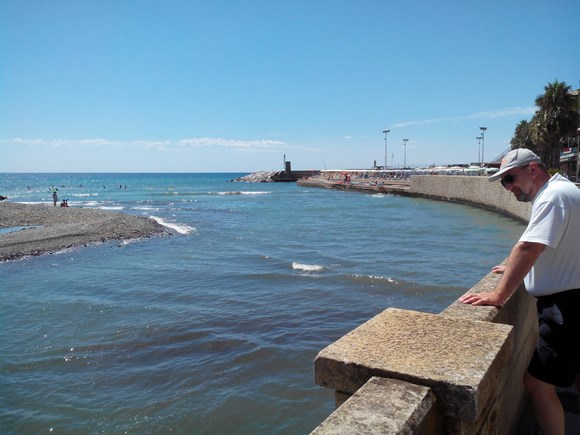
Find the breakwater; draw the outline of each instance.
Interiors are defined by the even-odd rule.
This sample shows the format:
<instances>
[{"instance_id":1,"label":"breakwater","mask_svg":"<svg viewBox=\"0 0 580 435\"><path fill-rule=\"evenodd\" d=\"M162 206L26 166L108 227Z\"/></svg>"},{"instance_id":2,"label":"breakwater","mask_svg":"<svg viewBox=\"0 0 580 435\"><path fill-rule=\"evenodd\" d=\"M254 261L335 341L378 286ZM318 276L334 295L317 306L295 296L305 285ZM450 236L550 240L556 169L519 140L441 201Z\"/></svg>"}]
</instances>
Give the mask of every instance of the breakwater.
<instances>
[{"instance_id":1,"label":"breakwater","mask_svg":"<svg viewBox=\"0 0 580 435\"><path fill-rule=\"evenodd\" d=\"M256 172L231 180L233 182L248 182L252 183L271 182L295 182L301 179L315 177L321 174L321 170L292 170L291 162L285 160L285 169L282 171L264 171Z\"/></svg>"},{"instance_id":2,"label":"breakwater","mask_svg":"<svg viewBox=\"0 0 580 435\"><path fill-rule=\"evenodd\" d=\"M318 175L321 171L309 170L295 171L291 170L289 171L265 171L252 173L245 176L239 177L230 181L235 182L264 183L273 182L295 182L300 179Z\"/></svg>"},{"instance_id":3,"label":"breakwater","mask_svg":"<svg viewBox=\"0 0 580 435\"><path fill-rule=\"evenodd\" d=\"M488 306L476 307L455 302L438 314L388 308L319 352L314 363L315 383L335 390L336 410L312 433L319 434L349 433L494 434L520 434L535 433L533 418L529 414L522 378L533 351L537 329L534 300L521 284L501 309ZM395 183L339 182L317 179L299 181L299 185L304 186L405 195L464 203L488 209L525 221L529 220L530 204L520 203L498 183L489 183L486 177L456 176L415 176ZM500 276L490 273L471 288L470 292L493 290Z\"/></svg>"}]
</instances>

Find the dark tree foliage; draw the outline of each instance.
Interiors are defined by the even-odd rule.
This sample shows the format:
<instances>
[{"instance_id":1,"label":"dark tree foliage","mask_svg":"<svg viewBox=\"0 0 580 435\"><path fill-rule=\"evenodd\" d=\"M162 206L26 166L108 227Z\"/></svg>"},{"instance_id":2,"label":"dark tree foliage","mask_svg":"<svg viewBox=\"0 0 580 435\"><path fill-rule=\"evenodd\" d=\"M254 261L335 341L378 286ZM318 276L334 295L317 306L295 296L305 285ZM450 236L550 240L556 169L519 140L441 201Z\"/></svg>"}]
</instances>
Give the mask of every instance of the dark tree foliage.
<instances>
[{"instance_id":1,"label":"dark tree foliage","mask_svg":"<svg viewBox=\"0 0 580 435\"><path fill-rule=\"evenodd\" d=\"M511 143L512 149L524 147L531 149L539 156L548 168L559 168L560 152L567 142L567 138L573 137L578 134L577 130L580 125L580 117L578 96L573 94L570 86L557 80L552 83L548 83L544 88L544 94L538 96L535 101L537 109L530 122L523 120L516 126Z\"/></svg>"},{"instance_id":2,"label":"dark tree foliage","mask_svg":"<svg viewBox=\"0 0 580 435\"><path fill-rule=\"evenodd\" d=\"M537 150L534 143L532 139L532 126L530 122L523 119L516 127L513 138L510 140L511 145L511 149L522 148L527 148L537 153Z\"/></svg>"}]
</instances>

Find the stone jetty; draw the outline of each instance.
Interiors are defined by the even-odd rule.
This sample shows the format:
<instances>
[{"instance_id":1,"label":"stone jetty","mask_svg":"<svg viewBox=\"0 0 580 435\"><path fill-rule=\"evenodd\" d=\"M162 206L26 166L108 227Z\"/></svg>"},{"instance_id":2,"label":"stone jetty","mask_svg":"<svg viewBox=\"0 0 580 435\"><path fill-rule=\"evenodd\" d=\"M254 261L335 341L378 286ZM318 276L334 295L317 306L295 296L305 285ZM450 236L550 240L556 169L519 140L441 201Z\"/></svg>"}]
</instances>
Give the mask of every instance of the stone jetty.
<instances>
[{"instance_id":1,"label":"stone jetty","mask_svg":"<svg viewBox=\"0 0 580 435\"><path fill-rule=\"evenodd\" d=\"M240 177L230 180L233 182L241 182L256 183L275 182L275 178L283 171L259 171L261 172L256 172Z\"/></svg>"}]
</instances>

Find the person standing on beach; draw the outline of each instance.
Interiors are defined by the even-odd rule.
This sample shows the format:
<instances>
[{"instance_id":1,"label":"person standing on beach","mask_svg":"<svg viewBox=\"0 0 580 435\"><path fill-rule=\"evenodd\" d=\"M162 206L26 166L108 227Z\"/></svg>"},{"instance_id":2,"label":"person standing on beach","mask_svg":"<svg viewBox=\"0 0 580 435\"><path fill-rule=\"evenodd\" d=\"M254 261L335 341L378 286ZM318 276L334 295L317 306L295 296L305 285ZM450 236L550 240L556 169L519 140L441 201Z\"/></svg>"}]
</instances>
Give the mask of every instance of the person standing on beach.
<instances>
[{"instance_id":1,"label":"person standing on beach","mask_svg":"<svg viewBox=\"0 0 580 435\"><path fill-rule=\"evenodd\" d=\"M52 198L53 200L53 205L56 206L58 201L58 197L57 192L58 189L57 189L53 190Z\"/></svg>"},{"instance_id":2,"label":"person standing on beach","mask_svg":"<svg viewBox=\"0 0 580 435\"><path fill-rule=\"evenodd\" d=\"M528 149L521 148L510 151L504 158L498 172L490 177L489 181L500 180L503 187L515 195L518 201L532 202L531 218L525 231L511 251L505 266L495 266L492 271L503 274L494 291L463 295L459 300L465 304L502 306L523 280L528 293L537 298L539 332L534 353L524 376L524 384L531 397L537 421L544 434L564 434L564 410L554 387L568 387L573 384L580 369L580 236L580 190L570 181L558 174L550 177L538 156Z\"/></svg>"}]
</instances>

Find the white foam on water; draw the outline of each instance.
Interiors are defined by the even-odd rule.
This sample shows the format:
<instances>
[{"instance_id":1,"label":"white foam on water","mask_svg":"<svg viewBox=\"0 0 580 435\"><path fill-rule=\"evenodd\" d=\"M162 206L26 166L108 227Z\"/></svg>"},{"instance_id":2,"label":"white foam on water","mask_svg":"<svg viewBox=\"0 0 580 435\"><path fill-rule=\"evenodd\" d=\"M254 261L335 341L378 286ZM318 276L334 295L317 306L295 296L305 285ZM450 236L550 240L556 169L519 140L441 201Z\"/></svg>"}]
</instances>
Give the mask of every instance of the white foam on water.
<instances>
[{"instance_id":1,"label":"white foam on water","mask_svg":"<svg viewBox=\"0 0 580 435\"><path fill-rule=\"evenodd\" d=\"M150 206L135 206L137 207L132 207L133 210L153 211L159 211L160 209L161 208Z\"/></svg>"},{"instance_id":2,"label":"white foam on water","mask_svg":"<svg viewBox=\"0 0 580 435\"><path fill-rule=\"evenodd\" d=\"M393 283L398 284L396 280L392 278L379 275L370 275L356 274L352 274L351 276L356 279L368 280L375 281L385 281L389 283Z\"/></svg>"},{"instance_id":3,"label":"white foam on water","mask_svg":"<svg viewBox=\"0 0 580 435\"><path fill-rule=\"evenodd\" d=\"M211 192L209 193L214 193L218 195L260 195L269 194L272 192L262 191L222 191L220 192Z\"/></svg>"},{"instance_id":4,"label":"white foam on water","mask_svg":"<svg viewBox=\"0 0 580 435\"><path fill-rule=\"evenodd\" d=\"M161 218L154 216L150 216L150 218L154 220L160 224L177 232L181 234L188 234L196 230L195 228L187 225L181 224L171 223L167 222Z\"/></svg>"},{"instance_id":5,"label":"white foam on water","mask_svg":"<svg viewBox=\"0 0 580 435\"><path fill-rule=\"evenodd\" d=\"M84 197L99 196L99 194L97 193L73 193L67 196L76 197Z\"/></svg>"},{"instance_id":6,"label":"white foam on water","mask_svg":"<svg viewBox=\"0 0 580 435\"><path fill-rule=\"evenodd\" d=\"M307 272L319 272L323 270L324 270L324 266L320 265L312 265L293 262L291 267L295 270L299 270Z\"/></svg>"}]
</instances>

